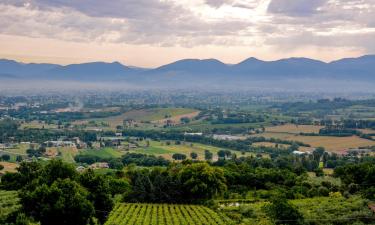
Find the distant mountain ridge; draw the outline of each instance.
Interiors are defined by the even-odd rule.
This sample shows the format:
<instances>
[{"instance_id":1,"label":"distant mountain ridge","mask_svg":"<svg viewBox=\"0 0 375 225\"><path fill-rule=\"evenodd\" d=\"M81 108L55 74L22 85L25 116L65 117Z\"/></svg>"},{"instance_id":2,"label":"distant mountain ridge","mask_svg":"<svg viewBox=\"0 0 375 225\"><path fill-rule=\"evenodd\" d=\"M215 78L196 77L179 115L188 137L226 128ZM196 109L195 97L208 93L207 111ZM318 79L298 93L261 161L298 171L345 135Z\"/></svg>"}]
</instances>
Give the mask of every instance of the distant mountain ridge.
<instances>
[{"instance_id":1,"label":"distant mountain ridge","mask_svg":"<svg viewBox=\"0 0 375 225\"><path fill-rule=\"evenodd\" d=\"M0 60L0 79L21 79L50 80L99 81L127 81L135 83L156 82L170 83L187 81L218 82L249 82L261 80L308 79L362 80L364 81L375 82L375 55L367 55L356 58L346 58L328 63L317 60L306 58L290 58L271 61L264 61L251 57L237 64L226 64L216 59L184 59L152 69L138 68L125 65L118 62L109 63L103 62L96 62L77 64L73 64L64 66L56 64L48 64L44 63L40 64L33 63L27 64L5 59Z\"/></svg>"}]
</instances>

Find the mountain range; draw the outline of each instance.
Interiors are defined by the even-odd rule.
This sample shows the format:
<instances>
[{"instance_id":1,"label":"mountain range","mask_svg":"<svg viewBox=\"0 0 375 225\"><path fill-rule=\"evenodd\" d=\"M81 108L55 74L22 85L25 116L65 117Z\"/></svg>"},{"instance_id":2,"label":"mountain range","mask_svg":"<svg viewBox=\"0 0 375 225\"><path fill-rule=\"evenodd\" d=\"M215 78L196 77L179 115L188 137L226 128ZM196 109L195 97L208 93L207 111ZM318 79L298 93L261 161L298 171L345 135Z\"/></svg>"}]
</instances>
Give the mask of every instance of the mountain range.
<instances>
[{"instance_id":1,"label":"mountain range","mask_svg":"<svg viewBox=\"0 0 375 225\"><path fill-rule=\"evenodd\" d=\"M227 64L215 59L183 59L157 68L149 69L140 68L124 65L118 62L109 63L101 62L96 62L66 65L50 64L43 63L41 64L31 63L27 64L5 59L0 60L0 80L53 80L103 82L118 82L122 81L130 83L141 84L165 84L169 85L193 82L201 84L236 84L251 83L257 81L268 81L304 79L320 79L346 81L359 81L375 83L375 55L366 55L356 58L346 58L328 63L307 58L290 58L273 61L264 61L251 57L237 64Z\"/></svg>"}]
</instances>

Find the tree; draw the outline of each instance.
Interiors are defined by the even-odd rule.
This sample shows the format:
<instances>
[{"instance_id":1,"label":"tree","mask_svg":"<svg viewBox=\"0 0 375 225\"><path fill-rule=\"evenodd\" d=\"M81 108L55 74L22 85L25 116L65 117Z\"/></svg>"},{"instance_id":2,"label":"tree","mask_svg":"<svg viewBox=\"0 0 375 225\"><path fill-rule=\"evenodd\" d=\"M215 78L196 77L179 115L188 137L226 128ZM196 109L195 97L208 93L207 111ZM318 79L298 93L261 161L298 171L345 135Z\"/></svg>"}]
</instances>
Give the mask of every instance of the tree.
<instances>
[{"instance_id":1,"label":"tree","mask_svg":"<svg viewBox=\"0 0 375 225\"><path fill-rule=\"evenodd\" d=\"M315 159L318 163L319 162L325 151L326 150L322 147L317 147L313 152L314 161Z\"/></svg>"},{"instance_id":2,"label":"tree","mask_svg":"<svg viewBox=\"0 0 375 225\"><path fill-rule=\"evenodd\" d=\"M217 153L218 157L220 158L224 158L225 159L226 154L225 150L219 150Z\"/></svg>"},{"instance_id":3,"label":"tree","mask_svg":"<svg viewBox=\"0 0 375 225\"><path fill-rule=\"evenodd\" d=\"M92 204L88 199L88 192L76 182L69 179L60 180L60 179L54 182L51 186L44 184L36 187L35 190L21 192L20 197L24 212L29 216L39 221L44 225L69 225L73 224L78 225L87 225L96 213Z\"/></svg>"},{"instance_id":4,"label":"tree","mask_svg":"<svg viewBox=\"0 0 375 225\"><path fill-rule=\"evenodd\" d=\"M0 171L4 169L4 166L0 164Z\"/></svg>"},{"instance_id":5,"label":"tree","mask_svg":"<svg viewBox=\"0 0 375 225\"><path fill-rule=\"evenodd\" d=\"M19 155L16 156L16 161L18 162L22 162L23 161L23 157Z\"/></svg>"},{"instance_id":6,"label":"tree","mask_svg":"<svg viewBox=\"0 0 375 225\"><path fill-rule=\"evenodd\" d=\"M219 168L209 166L207 163L195 163L193 164L186 165L178 172L178 177L184 191L185 197L187 200L191 200L195 199L200 200L209 199L215 196L223 193L226 189L226 181L223 170Z\"/></svg>"},{"instance_id":7,"label":"tree","mask_svg":"<svg viewBox=\"0 0 375 225\"><path fill-rule=\"evenodd\" d=\"M302 215L294 206L289 203L288 203L287 199L281 197L277 197L273 199L272 199L270 204L265 206L263 208L267 215L274 220L275 224L288 224L295 225L304 224L304 220Z\"/></svg>"},{"instance_id":8,"label":"tree","mask_svg":"<svg viewBox=\"0 0 375 225\"><path fill-rule=\"evenodd\" d=\"M9 161L10 159L10 155L6 154L5 154L1 156L2 161Z\"/></svg>"},{"instance_id":9,"label":"tree","mask_svg":"<svg viewBox=\"0 0 375 225\"><path fill-rule=\"evenodd\" d=\"M60 160L52 160L46 165L45 165L42 171L41 178L45 183L50 184L59 179L63 179L70 178L71 180L75 180L77 178L78 174L75 168L72 164L65 163Z\"/></svg>"},{"instance_id":10,"label":"tree","mask_svg":"<svg viewBox=\"0 0 375 225\"><path fill-rule=\"evenodd\" d=\"M99 174L95 174L93 170L88 170L80 176L80 183L89 191L88 198L93 204L95 208L96 212L95 214L101 223L104 223L107 217L113 206L113 201L111 197L111 190L109 184L109 180L104 176Z\"/></svg>"},{"instance_id":11,"label":"tree","mask_svg":"<svg viewBox=\"0 0 375 225\"><path fill-rule=\"evenodd\" d=\"M194 152L191 152L190 154L191 158L195 160L196 159L198 158L198 154Z\"/></svg>"},{"instance_id":12,"label":"tree","mask_svg":"<svg viewBox=\"0 0 375 225\"><path fill-rule=\"evenodd\" d=\"M228 150L225 150L225 156L226 158L230 158L232 154L232 152Z\"/></svg>"},{"instance_id":13,"label":"tree","mask_svg":"<svg viewBox=\"0 0 375 225\"><path fill-rule=\"evenodd\" d=\"M181 123L182 123L186 124L190 122L191 121L190 118L186 117L183 117L180 119Z\"/></svg>"},{"instance_id":14,"label":"tree","mask_svg":"<svg viewBox=\"0 0 375 225\"><path fill-rule=\"evenodd\" d=\"M213 155L209 150L205 150L205 160L207 160L208 161L213 159Z\"/></svg>"},{"instance_id":15,"label":"tree","mask_svg":"<svg viewBox=\"0 0 375 225\"><path fill-rule=\"evenodd\" d=\"M175 160L185 160L186 159L186 155L184 155L186 154L176 153L172 155L172 158Z\"/></svg>"}]
</instances>

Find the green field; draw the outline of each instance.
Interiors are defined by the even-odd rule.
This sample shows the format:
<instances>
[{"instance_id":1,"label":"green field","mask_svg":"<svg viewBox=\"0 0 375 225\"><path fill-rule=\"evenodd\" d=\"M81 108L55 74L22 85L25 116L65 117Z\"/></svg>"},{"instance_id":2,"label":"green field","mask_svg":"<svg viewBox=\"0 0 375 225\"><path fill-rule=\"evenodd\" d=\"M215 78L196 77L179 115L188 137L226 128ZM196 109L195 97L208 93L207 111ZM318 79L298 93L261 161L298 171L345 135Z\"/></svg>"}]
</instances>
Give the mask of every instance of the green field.
<instances>
[{"instance_id":1,"label":"green field","mask_svg":"<svg viewBox=\"0 0 375 225\"><path fill-rule=\"evenodd\" d=\"M59 152L60 156L63 161L68 162L74 163L74 156L78 154L78 150L74 148L64 147L60 147L56 149Z\"/></svg>"},{"instance_id":2,"label":"green field","mask_svg":"<svg viewBox=\"0 0 375 225\"><path fill-rule=\"evenodd\" d=\"M102 149L84 150L80 152L81 155L85 155L96 156L102 158L117 158L122 156L124 154L111 148L104 148Z\"/></svg>"},{"instance_id":3,"label":"green field","mask_svg":"<svg viewBox=\"0 0 375 225\"><path fill-rule=\"evenodd\" d=\"M364 224L362 222L372 220L373 221L371 210L368 209L367 205L367 201L358 196L352 196L348 198L340 197L320 197L301 199L290 200L290 203L296 207L303 216L305 221L309 222L309 224L323 225L328 224ZM269 218L264 210L264 206L269 203L265 201L260 201L252 203L245 203L235 206L222 205L223 212L230 218L235 217L239 224L247 224L251 225L262 224L273 224L271 218ZM251 212L250 215L243 214L243 212Z\"/></svg>"},{"instance_id":4,"label":"green field","mask_svg":"<svg viewBox=\"0 0 375 225\"><path fill-rule=\"evenodd\" d=\"M11 213L19 209L20 206L19 201L18 195L16 191L6 191L0 190L0 223Z\"/></svg>"},{"instance_id":5,"label":"green field","mask_svg":"<svg viewBox=\"0 0 375 225\"><path fill-rule=\"evenodd\" d=\"M192 151L198 154L198 160L204 160L204 154L205 150L209 150L213 155L215 160L217 157L217 152L223 148L214 147L214 146L207 145L196 143L186 143L182 142L178 145L173 141L170 142L170 146L165 143L167 142L149 141L150 145L147 147L145 146L145 142L140 142L141 147L137 149L131 150L131 152L146 154L152 154L158 156L162 156L168 159L171 159L174 153L181 153L187 155L189 158ZM233 150L231 151L241 157L241 152ZM250 156L252 153L245 153L246 156Z\"/></svg>"},{"instance_id":6,"label":"green field","mask_svg":"<svg viewBox=\"0 0 375 225\"><path fill-rule=\"evenodd\" d=\"M179 205L157 204L129 204L117 204L110 214L108 219L105 225L228 225L233 223L225 217L220 215L208 208L196 205Z\"/></svg>"},{"instance_id":7,"label":"green field","mask_svg":"<svg viewBox=\"0 0 375 225\"><path fill-rule=\"evenodd\" d=\"M79 120L74 122L75 125L79 125L84 124L88 125L89 128L90 126L89 120L93 123L104 123L109 126L98 126L105 130L113 129L119 125L123 125L123 121L131 119L138 122L141 127L145 128L150 127L155 127L149 122L156 122L167 118L170 119L177 119L181 116L188 116L192 113L198 112L198 110L189 108L151 108L147 109L131 110L117 116L113 116L105 118L94 118L87 120ZM98 128L97 126L93 128Z\"/></svg>"},{"instance_id":8,"label":"green field","mask_svg":"<svg viewBox=\"0 0 375 225\"><path fill-rule=\"evenodd\" d=\"M29 147L29 145L27 144L17 144L13 148L9 148L2 150L4 149L0 149L0 155L2 154L6 154L10 156L11 157L10 162L14 162L16 161L16 157L19 156L25 157L27 156L26 151Z\"/></svg>"}]
</instances>

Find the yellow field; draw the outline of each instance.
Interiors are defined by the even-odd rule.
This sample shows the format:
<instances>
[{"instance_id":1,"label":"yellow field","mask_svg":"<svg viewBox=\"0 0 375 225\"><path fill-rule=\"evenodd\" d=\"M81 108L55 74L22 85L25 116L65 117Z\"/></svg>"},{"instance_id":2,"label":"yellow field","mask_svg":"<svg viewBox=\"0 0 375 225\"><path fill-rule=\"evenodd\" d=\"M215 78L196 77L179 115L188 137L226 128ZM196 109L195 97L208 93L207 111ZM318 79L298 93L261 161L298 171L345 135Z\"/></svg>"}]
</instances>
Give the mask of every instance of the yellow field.
<instances>
[{"instance_id":1,"label":"yellow field","mask_svg":"<svg viewBox=\"0 0 375 225\"><path fill-rule=\"evenodd\" d=\"M266 132L273 132L292 133L296 134L303 133L319 133L319 130L324 127L323 126L307 125L300 125L288 124L284 124L286 125L282 125L270 127L266 127Z\"/></svg>"},{"instance_id":2,"label":"yellow field","mask_svg":"<svg viewBox=\"0 0 375 225\"><path fill-rule=\"evenodd\" d=\"M275 133L265 132L267 133L258 134L254 136L263 136L267 138L278 138L283 140L287 140L298 141L311 145L311 147L324 147L326 150L334 152L339 152L337 153L343 152L351 148L365 147L375 145L375 141L359 138L358 136L344 137L340 137L318 136L303 136L295 134L281 133Z\"/></svg>"},{"instance_id":3,"label":"yellow field","mask_svg":"<svg viewBox=\"0 0 375 225\"><path fill-rule=\"evenodd\" d=\"M14 171L15 173L18 166L19 165L15 163L5 162L0 162L0 165L3 165L4 167L4 169L0 171L0 173L11 172L13 173Z\"/></svg>"}]
</instances>

